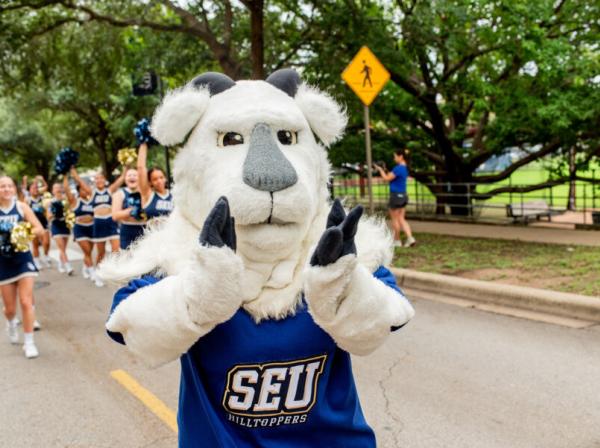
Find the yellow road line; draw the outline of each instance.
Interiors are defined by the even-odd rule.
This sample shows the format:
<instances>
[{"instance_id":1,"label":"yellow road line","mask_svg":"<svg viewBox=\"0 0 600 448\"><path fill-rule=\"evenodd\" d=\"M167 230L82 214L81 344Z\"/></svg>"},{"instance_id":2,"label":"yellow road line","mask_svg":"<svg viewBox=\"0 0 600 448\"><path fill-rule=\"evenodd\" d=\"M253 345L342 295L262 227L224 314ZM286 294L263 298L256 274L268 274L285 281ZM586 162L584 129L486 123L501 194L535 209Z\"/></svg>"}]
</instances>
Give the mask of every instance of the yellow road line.
<instances>
[{"instance_id":1,"label":"yellow road line","mask_svg":"<svg viewBox=\"0 0 600 448\"><path fill-rule=\"evenodd\" d=\"M175 413L169 408L158 398L147 389L142 386L132 377L126 372L120 369L110 372L110 375L128 391L145 405L152 412L176 433L178 432L177 421Z\"/></svg>"}]
</instances>

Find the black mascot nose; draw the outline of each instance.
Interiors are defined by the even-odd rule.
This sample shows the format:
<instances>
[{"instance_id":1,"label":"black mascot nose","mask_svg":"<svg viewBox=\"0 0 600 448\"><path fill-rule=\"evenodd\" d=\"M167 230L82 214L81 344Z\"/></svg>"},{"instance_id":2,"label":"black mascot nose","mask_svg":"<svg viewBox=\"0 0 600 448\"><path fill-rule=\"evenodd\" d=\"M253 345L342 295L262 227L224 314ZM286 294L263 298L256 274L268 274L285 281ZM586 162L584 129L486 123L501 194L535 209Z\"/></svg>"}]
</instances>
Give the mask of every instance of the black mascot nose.
<instances>
[{"instance_id":1,"label":"black mascot nose","mask_svg":"<svg viewBox=\"0 0 600 448\"><path fill-rule=\"evenodd\" d=\"M276 192L287 188L295 184L298 179L296 171L289 161L285 156L274 139L270 128L267 124L259 123L254 128L251 133L248 153L244 162L243 171L243 181L253 188L263 191Z\"/></svg>"}]
</instances>

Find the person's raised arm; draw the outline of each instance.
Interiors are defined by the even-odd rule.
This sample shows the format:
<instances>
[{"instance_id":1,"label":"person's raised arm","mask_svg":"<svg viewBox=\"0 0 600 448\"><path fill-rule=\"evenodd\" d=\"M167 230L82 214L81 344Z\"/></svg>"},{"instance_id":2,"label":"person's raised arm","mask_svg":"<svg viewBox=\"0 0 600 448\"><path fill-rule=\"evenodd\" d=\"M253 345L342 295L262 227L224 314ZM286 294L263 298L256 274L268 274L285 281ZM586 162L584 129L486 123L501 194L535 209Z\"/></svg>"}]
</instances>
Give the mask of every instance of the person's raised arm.
<instances>
[{"instance_id":1,"label":"person's raised arm","mask_svg":"<svg viewBox=\"0 0 600 448\"><path fill-rule=\"evenodd\" d=\"M28 190L28 179L27 175L25 175L22 177L21 190L22 193L25 197Z\"/></svg>"},{"instance_id":2,"label":"person's raised arm","mask_svg":"<svg viewBox=\"0 0 600 448\"><path fill-rule=\"evenodd\" d=\"M147 172L147 155L148 147L147 143L143 143L139 146L137 160L138 183L138 187L142 200L142 204L146 204L151 196L152 190L150 185L148 181Z\"/></svg>"},{"instance_id":3,"label":"person's raised arm","mask_svg":"<svg viewBox=\"0 0 600 448\"><path fill-rule=\"evenodd\" d=\"M393 181L396 177L396 175L391 171L386 173L381 166L374 164L374 167L378 170L381 177L385 180L389 182Z\"/></svg>"},{"instance_id":4,"label":"person's raised arm","mask_svg":"<svg viewBox=\"0 0 600 448\"><path fill-rule=\"evenodd\" d=\"M126 169L124 168L122 172L116 180L108 187L108 191L112 194L113 194L121 187L124 182Z\"/></svg>"},{"instance_id":5,"label":"person's raised arm","mask_svg":"<svg viewBox=\"0 0 600 448\"><path fill-rule=\"evenodd\" d=\"M77 200L75 196L73 194L70 187L68 180L68 176L65 174L63 177L63 187L71 208L75 208L76 206Z\"/></svg>"},{"instance_id":6,"label":"person's raised arm","mask_svg":"<svg viewBox=\"0 0 600 448\"><path fill-rule=\"evenodd\" d=\"M80 191L86 195L88 197L92 195L92 189L86 182L81 179L75 167L71 167L70 172L71 177L76 181L80 188Z\"/></svg>"},{"instance_id":7,"label":"person's raised arm","mask_svg":"<svg viewBox=\"0 0 600 448\"><path fill-rule=\"evenodd\" d=\"M38 189L41 195L42 194L48 191L48 185L46 181L43 176L39 175L38 174L35 178L35 182L37 182L41 183L41 188L38 183Z\"/></svg>"}]
</instances>

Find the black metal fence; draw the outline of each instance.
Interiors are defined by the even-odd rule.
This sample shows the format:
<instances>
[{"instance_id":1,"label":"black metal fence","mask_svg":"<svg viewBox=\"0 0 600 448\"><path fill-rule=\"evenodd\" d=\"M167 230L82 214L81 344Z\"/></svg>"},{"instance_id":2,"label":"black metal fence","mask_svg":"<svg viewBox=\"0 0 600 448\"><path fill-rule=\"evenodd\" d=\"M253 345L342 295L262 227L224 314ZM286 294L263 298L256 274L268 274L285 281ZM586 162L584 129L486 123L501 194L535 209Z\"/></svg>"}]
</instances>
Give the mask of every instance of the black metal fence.
<instances>
[{"instance_id":1,"label":"black metal fence","mask_svg":"<svg viewBox=\"0 0 600 448\"><path fill-rule=\"evenodd\" d=\"M479 222L528 223L535 221L546 221L553 224L585 226L600 225L600 185L589 182L578 181L573 184L574 200L570 200L569 183L560 184L533 191L526 191L532 185L516 184L509 180L503 184L451 183L427 185L410 179L406 186L409 200L406 213L413 218L459 220ZM368 204L367 180L353 173L334 177L333 186L333 196L345 198L348 204ZM389 198L389 184L377 176L373 180L373 197L376 210L382 211L386 209ZM517 190L503 192L486 199L481 198L489 191L502 187Z\"/></svg>"}]
</instances>

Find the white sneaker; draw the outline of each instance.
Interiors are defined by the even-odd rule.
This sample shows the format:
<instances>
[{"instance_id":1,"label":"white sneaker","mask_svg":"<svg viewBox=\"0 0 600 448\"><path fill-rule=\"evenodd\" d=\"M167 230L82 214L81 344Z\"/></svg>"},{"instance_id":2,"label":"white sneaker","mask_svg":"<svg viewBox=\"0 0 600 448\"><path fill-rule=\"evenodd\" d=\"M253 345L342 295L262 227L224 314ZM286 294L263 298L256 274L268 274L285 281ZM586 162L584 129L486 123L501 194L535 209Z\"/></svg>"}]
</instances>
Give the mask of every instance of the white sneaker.
<instances>
[{"instance_id":1,"label":"white sneaker","mask_svg":"<svg viewBox=\"0 0 600 448\"><path fill-rule=\"evenodd\" d=\"M411 247L415 245L416 243L416 239L413 237L408 237L404 244L404 247Z\"/></svg>"},{"instance_id":2,"label":"white sneaker","mask_svg":"<svg viewBox=\"0 0 600 448\"><path fill-rule=\"evenodd\" d=\"M57 268L59 273L65 273L65 267L62 262L59 262L58 264L58 268Z\"/></svg>"},{"instance_id":3,"label":"white sneaker","mask_svg":"<svg viewBox=\"0 0 600 448\"><path fill-rule=\"evenodd\" d=\"M402 242L399 240L394 240L394 242L393 246L396 247L402 247Z\"/></svg>"},{"instance_id":4,"label":"white sneaker","mask_svg":"<svg viewBox=\"0 0 600 448\"><path fill-rule=\"evenodd\" d=\"M100 288L105 286L105 284L101 279L96 276L94 279L95 286L99 288Z\"/></svg>"},{"instance_id":5,"label":"white sneaker","mask_svg":"<svg viewBox=\"0 0 600 448\"><path fill-rule=\"evenodd\" d=\"M33 262L37 270L39 271L43 269L42 265L39 258L35 258L34 257Z\"/></svg>"},{"instance_id":6,"label":"white sneaker","mask_svg":"<svg viewBox=\"0 0 600 448\"><path fill-rule=\"evenodd\" d=\"M87 266L83 265L82 270L82 275L84 279L88 279L90 278L90 274Z\"/></svg>"},{"instance_id":7,"label":"white sneaker","mask_svg":"<svg viewBox=\"0 0 600 448\"><path fill-rule=\"evenodd\" d=\"M43 263L46 268L51 268L52 264L51 262L51 258L48 256L44 256L46 257L42 258Z\"/></svg>"},{"instance_id":8,"label":"white sneaker","mask_svg":"<svg viewBox=\"0 0 600 448\"><path fill-rule=\"evenodd\" d=\"M33 327L34 331L40 331L42 329L41 325L37 319L34 321Z\"/></svg>"},{"instance_id":9,"label":"white sneaker","mask_svg":"<svg viewBox=\"0 0 600 448\"><path fill-rule=\"evenodd\" d=\"M12 325L9 323L7 323L7 333L9 340L11 344L18 344L19 342L19 337L16 325Z\"/></svg>"},{"instance_id":10,"label":"white sneaker","mask_svg":"<svg viewBox=\"0 0 600 448\"><path fill-rule=\"evenodd\" d=\"M25 357L29 359L35 358L39 356L39 352L35 344L33 343L28 343L23 345L23 349L25 354Z\"/></svg>"},{"instance_id":11,"label":"white sneaker","mask_svg":"<svg viewBox=\"0 0 600 448\"><path fill-rule=\"evenodd\" d=\"M74 270L69 262L68 261L65 265L65 268L67 275L72 276L74 271Z\"/></svg>"}]
</instances>

